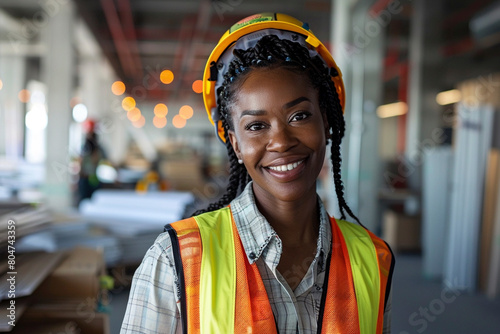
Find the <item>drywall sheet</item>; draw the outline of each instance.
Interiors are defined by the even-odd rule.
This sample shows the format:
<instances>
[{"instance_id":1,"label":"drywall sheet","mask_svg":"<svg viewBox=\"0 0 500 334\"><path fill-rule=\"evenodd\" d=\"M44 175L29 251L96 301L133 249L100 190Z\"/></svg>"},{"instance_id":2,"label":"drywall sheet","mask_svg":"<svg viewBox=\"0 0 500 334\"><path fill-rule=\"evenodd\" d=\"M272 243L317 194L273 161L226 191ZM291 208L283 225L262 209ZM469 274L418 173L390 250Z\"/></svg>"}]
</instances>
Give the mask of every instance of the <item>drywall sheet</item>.
<instances>
[{"instance_id":1,"label":"drywall sheet","mask_svg":"<svg viewBox=\"0 0 500 334\"><path fill-rule=\"evenodd\" d=\"M450 146L442 146L430 149L427 151L423 167L423 208L422 237L423 271L425 277L431 279L440 279L443 275L443 269L445 250L445 243L449 220L450 195L450 187L452 172L452 151Z\"/></svg>"},{"instance_id":2,"label":"drywall sheet","mask_svg":"<svg viewBox=\"0 0 500 334\"><path fill-rule=\"evenodd\" d=\"M476 290L478 265L479 238L482 216L482 202L487 160L487 156L491 145L493 117L493 106L468 106L464 104L458 104L458 124L454 143L455 151L453 165L453 171L447 247L446 251L444 271L444 283L451 288L469 290Z\"/></svg>"}]
</instances>

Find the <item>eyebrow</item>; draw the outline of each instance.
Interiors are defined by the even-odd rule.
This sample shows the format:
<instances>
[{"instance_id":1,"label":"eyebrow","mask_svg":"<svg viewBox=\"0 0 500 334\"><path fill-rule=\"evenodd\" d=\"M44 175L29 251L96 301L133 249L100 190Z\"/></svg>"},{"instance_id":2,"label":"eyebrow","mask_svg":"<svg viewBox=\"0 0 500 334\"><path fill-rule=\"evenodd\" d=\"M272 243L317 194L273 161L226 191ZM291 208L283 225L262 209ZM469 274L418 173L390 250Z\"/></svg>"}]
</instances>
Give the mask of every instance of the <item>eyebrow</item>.
<instances>
[{"instance_id":1,"label":"eyebrow","mask_svg":"<svg viewBox=\"0 0 500 334\"><path fill-rule=\"evenodd\" d=\"M302 96L294 100L283 105L283 109L288 109L304 101L312 102L306 97Z\"/></svg>"},{"instance_id":2,"label":"eyebrow","mask_svg":"<svg viewBox=\"0 0 500 334\"><path fill-rule=\"evenodd\" d=\"M245 116L257 116L266 114L266 111L264 110L244 110L241 114L240 118L243 118Z\"/></svg>"},{"instance_id":3,"label":"eyebrow","mask_svg":"<svg viewBox=\"0 0 500 334\"><path fill-rule=\"evenodd\" d=\"M241 114L240 118L244 117L245 116L258 116L266 114L265 110L258 109L260 110L244 110ZM306 101L311 102L307 97L301 97L298 98L283 105L282 109L288 109L302 102Z\"/></svg>"}]
</instances>

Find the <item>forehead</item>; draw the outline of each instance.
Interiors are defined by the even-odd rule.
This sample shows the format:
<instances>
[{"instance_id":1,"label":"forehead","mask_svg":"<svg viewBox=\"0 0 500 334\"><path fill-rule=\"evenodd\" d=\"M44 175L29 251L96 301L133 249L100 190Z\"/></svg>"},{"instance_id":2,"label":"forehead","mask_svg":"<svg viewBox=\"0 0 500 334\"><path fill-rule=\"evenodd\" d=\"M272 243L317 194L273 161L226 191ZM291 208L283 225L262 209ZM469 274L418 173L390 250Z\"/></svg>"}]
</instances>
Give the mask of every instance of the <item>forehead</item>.
<instances>
[{"instance_id":1,"label":"forehead","mask_svg":"<svg viewBox=\"0 0 500 334\"><path fill-rule=\"evenodd\" d=\"M244 78L235 91L232 111L236 112L247 109L261 109L265 110L274 106L281 106L302 96L306 97L312 101L317 101L317 91L312 85L308 77L305 73L298 73L285 68L266 69L266 68L254 69Z\"/></svg>"}]
</instances>

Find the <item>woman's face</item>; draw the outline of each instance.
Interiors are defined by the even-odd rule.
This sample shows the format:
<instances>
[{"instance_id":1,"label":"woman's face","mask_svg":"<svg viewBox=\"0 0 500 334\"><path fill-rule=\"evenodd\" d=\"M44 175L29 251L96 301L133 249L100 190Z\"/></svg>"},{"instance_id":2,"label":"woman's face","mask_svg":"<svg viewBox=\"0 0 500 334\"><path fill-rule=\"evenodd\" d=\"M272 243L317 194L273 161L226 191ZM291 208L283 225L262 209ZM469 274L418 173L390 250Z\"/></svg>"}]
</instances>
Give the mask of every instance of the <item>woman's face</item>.
<instances>
[{"instance_id":1,"label":"woman's face","mask_svg":"<svg viewBox=\"0 0 500 334\"><path fill-rule=\"evenodd\" d=\"M288 202L303 199L316 193L316 179L322 167L324 160L328 127L319 106L318 93L311 85L306 75L298 74L282 68L275 69L254 69L243 80L235 94L230 110L233 122L233 130L228 131L229 137L238 158L242 159L249 174L254 182L254 191L258 200L279 200Z\"/></svg>"}]
</instances>

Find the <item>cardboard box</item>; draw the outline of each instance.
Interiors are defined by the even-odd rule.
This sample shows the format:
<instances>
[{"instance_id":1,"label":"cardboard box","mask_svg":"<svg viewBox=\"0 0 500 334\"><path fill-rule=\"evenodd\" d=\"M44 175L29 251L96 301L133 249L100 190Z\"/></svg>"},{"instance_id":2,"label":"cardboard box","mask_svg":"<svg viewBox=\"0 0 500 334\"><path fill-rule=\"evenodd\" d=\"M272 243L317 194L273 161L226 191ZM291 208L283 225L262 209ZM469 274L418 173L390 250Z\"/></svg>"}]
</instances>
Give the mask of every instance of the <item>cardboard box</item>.
<instances>
[{"instance_id":1,"label":"cardboard box","mask_svg":"<svg viewBox=\"0 0 500 334\"><path fill-rule=\"evenodd\" d=\"M490 149L485 185L483 207L483 217L481 229L480 250L478 283L479 281L479 288L482 292L486 292L488 289L488 282L490 274L491 265L492 249L494 230L496 207L498 196L500 181L500 151L496 149Z\"/></svg>"},{"instance_id":2,"label":"cardboard box","mask_svg":"<svg viewBox=\"0 0 500 334\"><path fill-rule=\"evenodd\" d=\"M107 314L97 313L97 308L99 288L99 277L104 274L105 268L102 252L90 248L78 247L67 252L64 258L46 278L31 296L22 298L23 304L20 299L16 299L16 314L15 327L8 326L0 322L0 331L11 331L11 333L28 333L47 334L62 333L69 334L76 333L109 334L109 322ZM33 269L29 274L31 280L39 281L44 274L40 272L40 268L33 265ZM27 254L30 259L37 261L37 257ZM43 265L45 258L39 260ZM58 254L61 259L62 254Z\"/></svg>"},{"instance_id":3,"label":"cardboard box","mask_svg":"<svg viewBox=\"0 0 500 334\"><path fill-rule=\"evenodd\" d=\"M166 179L172 188L172 189L184 191L190 191L201 188L204 184L201 168L201 163L199 159L194 158L190 160L171 160L162 162L160 166L161 173Z\"/></svg>"},{"instance_id":4,"label":"cardboard box","mask_svg":"<svg viewBox=\"0 0 500 334\"><path fill-rule=\"evenodd\" d=\"M51 334L58 333L71 334L75 333L82 334L109 334L109 318L107 314L99 313L87 313L76 310L65 311L59 310L45 310L39 307L27 309L21 321L17 323L14 329L11 333L16 334L34 333L41 334Z\"/></svg>"},{"instance_id":5,"label":"cardboard box","mask_svg":"<svg viewBox=\"0 0 500 334\"><path fill-rule=\"evenodd\" d=\"M81 247L77 247L70 251L67 257L45 280L38 288L33 295L35 301L71 300L72 299L84 300L87 298L97 298L99 287L99 276L103 274L105 269L102 252L93 249Z\"/></svg>"},{"instance_id":6,"label":"cardboard box","mask_svg":"<svg viewBox=\"0 0 500 334\"><path fill-rule=\"evenodd\" d=\"M392 210L386 210L384 214L383 223L382 237L391 247L394 252L405 251L421 251L421 219L419 215L415 216L410 216L403 213L399 213Z\"/></svg>"},{"instance_id":7,"label":"cardboard box","mask_svg":"<svg viewBox=\"0 0 500 334\"><path fill-rule=\"evenodd\" d=\"M15 297L18 298L32 295L32 294L61 262L66 254L62 252L47 253L43 252L35 252L31 253L21 254L16 257L15 273L14 278L16 288L15 291ZM8 300L9 290L9 281L6 280L13 276L7 272L0 276L0 300Z\"/></svg>"}]
</instances>

